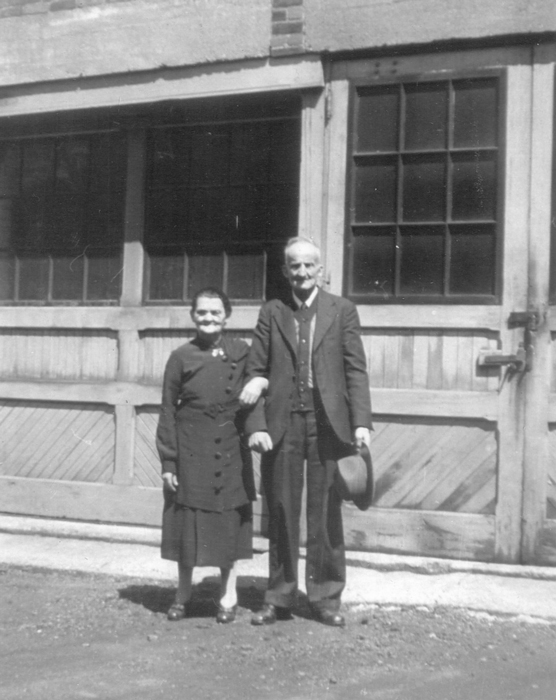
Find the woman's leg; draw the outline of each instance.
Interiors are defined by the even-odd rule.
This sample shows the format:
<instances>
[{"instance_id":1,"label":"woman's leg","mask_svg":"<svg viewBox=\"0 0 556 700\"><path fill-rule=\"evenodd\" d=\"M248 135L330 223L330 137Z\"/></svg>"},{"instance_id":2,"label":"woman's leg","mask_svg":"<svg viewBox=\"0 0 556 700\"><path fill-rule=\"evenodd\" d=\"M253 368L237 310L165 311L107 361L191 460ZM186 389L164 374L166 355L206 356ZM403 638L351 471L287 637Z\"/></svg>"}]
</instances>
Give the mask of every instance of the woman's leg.
<instances>
[{"instance_id":1,"label":"woman's leg","mask_svg":"<svg viewBox=\"0 0 556 700\"><path fill-rule=\"evenodd\" d=\"M191 597L192 587L193 567L188 567L178 562L178 585L176 595L175 602L179 604L183 604L188 603Z\"/></svg>"},{"instance_id":2,"label":"woman's leg","mask_svg":"<svg viewBox=\"0 0 556 700\"><path fill-rule=\"evenodd\" d=\"M233 564L231 568L221 568L220 606L226 609L232 609L237 603L237 572L236 568Z\"/></svg>"}]
</instances>

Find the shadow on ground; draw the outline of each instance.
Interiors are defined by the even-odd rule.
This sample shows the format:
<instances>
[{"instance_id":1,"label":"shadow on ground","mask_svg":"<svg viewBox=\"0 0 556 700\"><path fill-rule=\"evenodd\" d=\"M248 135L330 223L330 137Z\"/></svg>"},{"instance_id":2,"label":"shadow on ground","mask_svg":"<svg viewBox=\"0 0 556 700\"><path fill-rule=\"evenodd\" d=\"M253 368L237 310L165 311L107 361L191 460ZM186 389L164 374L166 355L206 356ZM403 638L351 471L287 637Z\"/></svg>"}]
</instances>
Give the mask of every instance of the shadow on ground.
<instances>
[{"instance_id":1,"label":"shadow on ground","mask_svg":"<svg viewBox=\"0 0 556 700\"><path fill-rule=\"evenodd\" d=\"M154 584L134 584L123 587L118 590L119 597L141 606L155 613L166 613L174 601L176 590L175 586L166 586ZM189 616L196 617L212 617L219 599L219 577L209 576L194 586L191 603L189 610ZM248 609L253 612L258 610L264 605L264 595L267 579L262 577L251 577L245 580L240 577L238 581L238 604L242 607ZM312 617L307 599L304 594L300 594L293 613L297 616L309 619Z\"/></svg>"}]
</instances>

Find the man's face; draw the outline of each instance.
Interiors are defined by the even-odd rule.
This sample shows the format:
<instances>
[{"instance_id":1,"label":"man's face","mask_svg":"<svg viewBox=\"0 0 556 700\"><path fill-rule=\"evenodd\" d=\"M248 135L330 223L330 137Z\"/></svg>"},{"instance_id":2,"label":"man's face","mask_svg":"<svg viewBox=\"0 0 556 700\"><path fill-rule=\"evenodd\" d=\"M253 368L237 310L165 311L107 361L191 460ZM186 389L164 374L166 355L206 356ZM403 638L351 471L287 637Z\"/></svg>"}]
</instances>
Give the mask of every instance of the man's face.
<instances>
[{"instance_id":1,"label":"man's face","mask_svg":"<svg viewBox=\"0 0 556 700\"><path fill-rule=\"evenodd\" d=\"M311 293L317 284L317 280L323 269L319 259L317 251L310 245L305 243L297 243L291 247L288 251L285 264L283 267L283 272L290 284L294 293L300 298L307 298Z\"/></svg>"}]
</instances>

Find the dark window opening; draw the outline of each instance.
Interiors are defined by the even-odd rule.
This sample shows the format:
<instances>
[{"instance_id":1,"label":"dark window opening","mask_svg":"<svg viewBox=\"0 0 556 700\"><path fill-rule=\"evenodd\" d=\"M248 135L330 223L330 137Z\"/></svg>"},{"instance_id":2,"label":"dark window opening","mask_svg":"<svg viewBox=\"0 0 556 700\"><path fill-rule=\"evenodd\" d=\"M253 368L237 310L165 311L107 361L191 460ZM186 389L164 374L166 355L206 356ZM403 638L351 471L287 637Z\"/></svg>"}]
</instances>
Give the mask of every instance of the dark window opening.
<instances>
[{"instance_id":1,"label":"dark window opening","mask_svg":"<svg viewBox=\"0 0 556 700\"><path fill-rule=\"evenodd\" d=\"M26 303L115 303L120 296L121 280L126 151L124 134L107 132L14 139L0 142L0 301Z\"/></svg>"},{"instance_id":2,"label":"dark window opening","mask_svg":"<svg viewBox=\"0 0 556 700\"><path fill-rule=\"evenodd\" d=\"M233 300L250 302L280 296L282 292L281 258L284 241L297 233L300 142L300 122L298 116L274 116L272 108L266 114L227 120L224 112L217 121L209 121L207 114L198 114L198 123L152 128L148 133L145 244L147 259L146 302L180 303L190 299L199 287L210 284L222 287Z\"/></svg>"},{"instance_id":3,"label":"dark window opening","mask_svg":"<svg viewBox=\"0 0 556 700\"><path fill-rule=\"evenodd\" d=\"M496 77L478 78L354 87L352 104L352 132L349 158L346 275L347 295L357 302L495 303L498 292L497 266L500 253L500 186L502 169L500 163L500 80Z\"/></svg>"}]
</instances>

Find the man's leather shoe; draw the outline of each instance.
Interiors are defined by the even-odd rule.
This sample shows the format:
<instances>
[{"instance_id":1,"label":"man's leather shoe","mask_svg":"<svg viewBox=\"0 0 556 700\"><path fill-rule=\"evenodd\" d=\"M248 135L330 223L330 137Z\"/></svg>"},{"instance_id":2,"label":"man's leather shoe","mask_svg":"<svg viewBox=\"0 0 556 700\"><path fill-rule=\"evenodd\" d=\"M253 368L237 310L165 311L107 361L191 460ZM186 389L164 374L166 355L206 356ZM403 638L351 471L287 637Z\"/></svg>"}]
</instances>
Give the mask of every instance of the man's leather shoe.
<instances>
[{"instance_id":1,"label":"man's leather shoe","mask_svg":"<svg viewBox=\"0 0 556 700\"><path fill-rule=\"evenodd\" d=\"M323 624L330 626L337 627L345 627L345 618L338 612L333 611L329 610L315 610L315 619Z\"/></svg>"},{"instance_id":2,"label":"man's leather shoe","mask_svg":"<svg viewBox=\"0 0 556 700\"><path fill-rule=\"evenodd\" d=\"M236 618L236 607L228 608L224 608L223 606L219 605L216 617L216 622L223 624L234 622Z\"/></svg>"},{"instance_id":3,"label":"man's leather shoe","mask_svg":"<svg viewBox=\"0 0 556 700\"><path fill-rule=\"evenodd\" d=\"M178 621L184 619L187 615L187 604L185 604L174 602L169 609L167 615L167 619L170 621Z\"/></svg>"},{"instance_id":4,"label":"man's leather shoe","mask_svg":"<svg viewBox=\"0 0 556 700\"><path fill-rule=\"evenodd\" d=\"M292 615L290 609L285 607L279 607L272 604L265 604L261 610L252 617L251 623L256 626L272 624L278 620L286 621L292 619Z\"/></svg>"},{"instance_id":5,"label":"man's leather shoe","mask_svg":"<svg viewBox=\"0 0 556 700\"><path fill-rule=\"evenodd\" d=\"M262 609L258 612L254 614L251 620L251 624L257 626L273 624L277 619L277 610L275 606L271 604L265 604Z\"/></svg>"}]
</instances>

